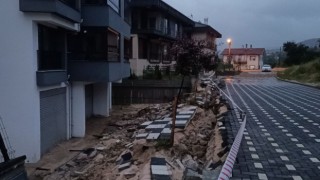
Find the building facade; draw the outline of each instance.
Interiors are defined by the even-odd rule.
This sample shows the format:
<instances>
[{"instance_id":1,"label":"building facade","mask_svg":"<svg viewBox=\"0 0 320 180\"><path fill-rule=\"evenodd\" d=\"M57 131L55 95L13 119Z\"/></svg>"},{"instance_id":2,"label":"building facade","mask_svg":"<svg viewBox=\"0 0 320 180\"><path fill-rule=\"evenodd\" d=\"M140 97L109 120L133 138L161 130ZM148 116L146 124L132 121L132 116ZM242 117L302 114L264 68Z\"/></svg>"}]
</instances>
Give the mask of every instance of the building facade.
<instances>
[{"instance_id":1,"label":"building facade","mask_svg":"<svg viewBox=\"0 0 320 180\"><path fill-rule=\"evenodd\" d=\"M131 32L132 40L132 57L130 60L131 72L138 76L142 75L144 69L148 66L152 66L159 65L160 67L169 66L172 68L175 63L168 56L168 49L171 43L177 40L177 38L184 36L185 30L187 28L194 27L194 22L184 15L161 0L154 0L150 1L142 0L131 0L132 14L132 28Z\"/></svg>"},{"instance_id":2,"label":"building facade","mask_svg":"<svg viewBox=\"0 0 320 180\"><path fill-rule=\"evenodd\" d=\"M222 53L223 58L223 62L229 64L229 63L233 65L233 67L237 70L254 70L261 69L265 55L265 49L263 48L255 48L249 47L251 48L231 48L229 54L229 49L224 49Z\"/></svg>"},{"instance_id":3,"label":"building facade","mask_svg":"<svg viewBox=\"0 0 320 180\"><path fill-rule=\"evenodd\" d=\"M202 41L205 42L206 45L205 50L206 53L209 53L213 55L212 62L213 64L214 58L215 53L216 55L217 49L216 40L217 38L221 38L222 36L219 32L209 25L208 24L204 24L196 21L194 26L190 31L190 35L191 39L198 41Z\"/></svg>"},{"instance_id":4,"label":"building facade","mask_svg":"<svg viewBox=\"0 0 320 180\"><path fill-rule=\"evenodd\" d=\"M108 116L111 105L111 82L120 82L122 78L130 76L130 69L128 61L125 57L125 45L130 36L130 26L126 19L126 13L125 9L127 1L123 0L110 0L106 1L94 0L37 0L3 0L0 7L2 27L0 31L0 93L0 115L12 146L15 152L15 156L27 155L27 162L37 162L43 154L47 152L58 143L73 137L83 137L85 133L85 126L86 118L92 115Z\"/></svg>"}]
</instances>

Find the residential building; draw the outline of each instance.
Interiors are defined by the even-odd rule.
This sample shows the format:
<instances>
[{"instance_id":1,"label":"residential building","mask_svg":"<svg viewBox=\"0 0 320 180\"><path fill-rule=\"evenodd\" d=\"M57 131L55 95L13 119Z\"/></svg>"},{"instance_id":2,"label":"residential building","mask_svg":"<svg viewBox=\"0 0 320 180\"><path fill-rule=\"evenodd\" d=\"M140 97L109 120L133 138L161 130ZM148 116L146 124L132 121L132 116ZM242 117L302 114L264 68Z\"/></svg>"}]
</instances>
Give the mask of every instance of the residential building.
<instances>
[{"instance_id":1,"label":"residential building","mask_svg":"<svg viewBox=\"0 0 320 180\"><path fill-rule=\"evenodd\" d=\"M160 67L167 66L173 66L175 63L168 56L168 49L171 43L177 40L178 37L182 37L185 33L185 28L190 28L194 26L194 22L190 19L178 11L161 0L131 0L132 22L132 28L131 32L132 42L132 57L130 61L131 72L140 77L143 73L143 70L149 66L159 65Z\"/></svg>"},{"instance_id":2,"label":"residential building","mask_svg":"<svg viewBox=\"0 0 320 180\"><path fill-rule=\"evenodd\" d=\"M73 137L83 137L85 133L85 127L86 117L93 115L107 116L111 107L111 82L120 82L122 78L130 76L129 64L124 55L126 41L130 36L130 26L127 20L125 9L127 5L127 0L110 0L106 1L98 0L41 0L3 0L0 7L2 28L0 28L0 115L12 146L15 152L15 156L27 155L27 162L37 162L43 154L47 152L58 143Z\"/></svg>"},{"instance_id":3,"label":"residential building","mask_svg":"<svg viewBox=\"0 0 320 180\"><path fill-rule=\"evenodd\" d=\"M203 41L206 43L205 52L208 53L215 55L217 50L216 40L217 38L221 38L222 36L219 32L209 25L208 24L204 24L196 21L194 26L190 31L191 40L192 39L198 41ZM214 61L214 57L213 55L212 62Z\"/></svg>"},{"instance_id":4,"label":"residential building","mask_svg":"<svg viewBox=\"0 0 320 180\"><path fill-rule=\"evenodd\" d=\"M230 49L230 53L229 55L229 50L228 48L223 50L222 54L224 63L228 63L232 64L235 69L240 70L244 70L253 69L251 70L257 69L261 69L265 55L265 49L263 48L252 48L252 46L249 47L251 48L232 48Z\"/></svg>"}]
</instances>

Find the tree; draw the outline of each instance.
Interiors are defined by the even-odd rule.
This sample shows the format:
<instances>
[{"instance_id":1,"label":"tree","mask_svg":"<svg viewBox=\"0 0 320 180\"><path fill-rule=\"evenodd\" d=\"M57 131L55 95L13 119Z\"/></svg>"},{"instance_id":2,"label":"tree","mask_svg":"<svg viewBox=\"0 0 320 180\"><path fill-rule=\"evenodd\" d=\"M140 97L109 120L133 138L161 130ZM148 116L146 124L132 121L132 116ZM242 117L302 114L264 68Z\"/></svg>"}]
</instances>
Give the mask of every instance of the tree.
<instances>
[{"instance_id":1,"label":"tree","mask_svg":"<svg viewBox=\"0 0 320 180\"><path fill-rule=\"evenodd\" d=\"M181 91L184 81L185 76L195 75L197 77L202 69L209 69L211 62L211 60L214 56L214 54L207 52L205 49L206 41L197 41L189 39L182 38L172 44L172 46L169 51L169 56L176 61L176 72L182 75L181 83L178 94L175 98L173 105L173 112L171 140L171 147L173 144L174 140L175 118L177 106L180 97Z\"/></svg>"},{"instance_id":2,"label":"tree","mask_svg":"<svg viewBox=\"0 0 320 180\"><path fill-rule=\"evenodd\" d=\"M206 45L206 41L198 41L190 39L183 38L179 39L174 43L173 43L169 51L169 56L176 61L176 72L182 75L183 76L181 84L178 95L178 99L179 98L185 75L186 76L194 75L197 77L201 70L205 69L206 70L210 70L210 68L212 68L211 60L214 56L214 54L209 52L205 50Z\"/></svg>"},{"instance_id":3,"label":"tree","mask_svg":"<svg viewBox=\"0 0 320 180\"><path fill-rule=\"evenodd\" d=\"M305 63L313 59L318 56L319 56L319 52L315 51L314 49L310 49L310 48L302 44L297 44L293 42L287 42L283 44L283 50L286 52L287 56L287 57L284 62L285 62L286 65L297 65L303 63Z\"/></svg>"}]
</instances>

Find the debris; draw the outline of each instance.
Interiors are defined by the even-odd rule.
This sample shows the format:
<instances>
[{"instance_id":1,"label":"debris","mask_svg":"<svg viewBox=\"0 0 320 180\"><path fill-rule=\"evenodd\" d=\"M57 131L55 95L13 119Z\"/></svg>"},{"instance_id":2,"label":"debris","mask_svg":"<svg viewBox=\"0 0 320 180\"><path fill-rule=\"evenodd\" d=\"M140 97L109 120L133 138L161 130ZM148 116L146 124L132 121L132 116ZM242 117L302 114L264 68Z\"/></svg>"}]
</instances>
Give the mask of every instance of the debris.
<instances>
[{"instance_id":1,"label":"debris","mask_svg":"<svg viewBox=\"0 0 320 180\"><path fill-rule=\"evenodd\" d=\"M180 169L185 170L185 167L180 160L176 159L177 164L179 165Z\"/></svg>"},{"instance_id":2,"label":"debris","mask_svg":"<svg viewBox=\"0 0 320 180\"><path fill-rule=\"evenodd\" d=\"M182 161L182 162L184 165L186 167L195 171L198 169L198 163L192 159L192 157L190 155L186 155Z\"/></svg>"}]
</instances>

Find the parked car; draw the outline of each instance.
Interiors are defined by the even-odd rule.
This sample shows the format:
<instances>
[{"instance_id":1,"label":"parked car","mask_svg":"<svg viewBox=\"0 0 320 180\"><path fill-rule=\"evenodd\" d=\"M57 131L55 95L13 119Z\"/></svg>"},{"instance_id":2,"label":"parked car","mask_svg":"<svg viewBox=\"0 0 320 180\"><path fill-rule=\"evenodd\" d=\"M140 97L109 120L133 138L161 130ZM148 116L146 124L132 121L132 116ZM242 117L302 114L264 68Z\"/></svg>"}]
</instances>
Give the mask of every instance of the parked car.
<instances>
[{"instance_id":1,"label":"parked car","mask_svg":"<svg viewBox=\"0 0 320 180\"><path fill-rule=\"evenodd\" d=\"M272 69L270 65L269 65L266 64L262 66L262 72L271 72Z\"/></svg>"}]
</instances>

